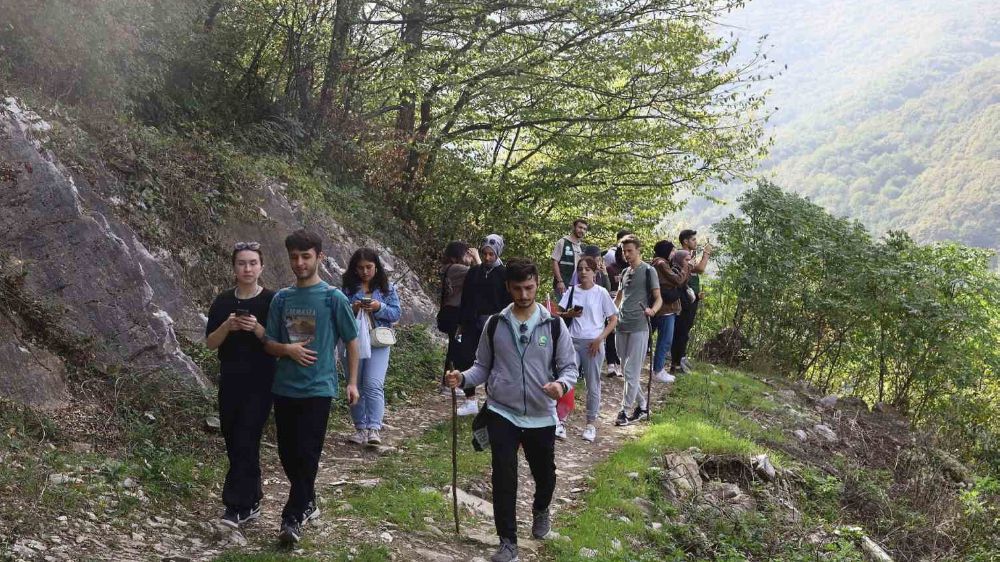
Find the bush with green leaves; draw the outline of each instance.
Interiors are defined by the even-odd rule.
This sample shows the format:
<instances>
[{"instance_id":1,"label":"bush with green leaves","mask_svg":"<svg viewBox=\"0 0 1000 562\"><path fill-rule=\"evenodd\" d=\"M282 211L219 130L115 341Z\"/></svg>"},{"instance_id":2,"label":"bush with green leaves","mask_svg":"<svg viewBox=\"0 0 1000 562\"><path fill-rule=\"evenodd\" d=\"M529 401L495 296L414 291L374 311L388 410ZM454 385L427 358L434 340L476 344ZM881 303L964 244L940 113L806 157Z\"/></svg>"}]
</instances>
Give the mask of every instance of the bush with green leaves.
<instances>
[{"instance_id":1,"label":"bush with green leaves","mask_svg":"<svg viewBox=\"0 0 1000 562\"><path fill-rule=\"evenodd\" d=\"M997 439L1000 424L992 412L1000 403L1000 278L990 270L991 251L950 244L917 245L905 232L891 232L875 240L860 223L838 218L800 196L764 182L741 197L741 214L728 217L715 226L721 243L719 280L713 286L719 301L732 303L728 319L712 318L715 329L724 324L736 328L750 344L744 354L752 364L813 382L823 391L838 391L889 404L966 445L967 451L999 468Z\"/></svg>"}]
</instances>

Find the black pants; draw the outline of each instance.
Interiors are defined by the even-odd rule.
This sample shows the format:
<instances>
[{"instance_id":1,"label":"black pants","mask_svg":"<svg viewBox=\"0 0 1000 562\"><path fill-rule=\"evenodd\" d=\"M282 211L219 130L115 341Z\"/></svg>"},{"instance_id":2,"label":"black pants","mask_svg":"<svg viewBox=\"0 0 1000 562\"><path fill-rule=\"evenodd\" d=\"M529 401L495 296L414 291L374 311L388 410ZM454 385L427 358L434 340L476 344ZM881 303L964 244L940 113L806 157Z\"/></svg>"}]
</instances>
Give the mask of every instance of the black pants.
<instances>
[{"instance_id":1,"label":"black pants","mask_svg":"<svg viewBox=\"0 0 1000 562\"><path fill-rule=\"evenodd\" d=\"M686 298L682 296L682 310L676 320L671 348L672 366L679 366L682 357L686 356L690 332L694 324L698 306L698 299L688 304Z\"/></svg>"},{"instance_id":2,"label":"black pants","mask_svg":"<svg viewBox=\"0 0 1000 562\"><path fill-rule=\"evenodd\" d=\"M239 510L249 509L263 497L261 480L260 457L260 440L272 406L272 396L270 386L270 377L263 378L250 374L223 373L220 379L218 396L221 431L225 441L229 465L222 493L223 503L228 507Z\"/></svg>"},{"instance_id":3,"label":"black pants","mask_svg":"<svg viewBox=\"0 0 1000 562\"><path fill-rule=\"evenodd\" d=\"M613 331L606 337L605 344L606 363L609 365L616 364L620 364L621 362L617 352L615 340L615 331Z\"/></svg>"},{"instance_id":4,"label":"black pants","mask_svg":"<svg viewBox=\"0 0 1000 562\"><path fill-rule=\"evenodd\" d=\"M470 347L470 343L466 338L472 336L478 343L478 335L465 333L463 332L461 341L455 336L457 330L452 332L448 333L448 344L446 356L453 369L464 371L471 367L474 359L475 350L469 351ZM470 398L475 396L475 387L464 389L466 397ZM442 384L444 384L443 376L442 378Z\"/></svg>"},{"instance_id":5,"label":"black pants","mask_svg":"<svg viewBox=\"0 0 1000 562\"><path fill-rule=\"evenodd\" d=\"M533 506L534 511L543 511L549 508L556 483L556 478L554 458L555 426L532 429L525 429L516 426L501 415L491 412L488 421L488 428L492 459L492 483L495 526L499 537L517 542L516 504L518 481L518 446L523 447L536 487Z\"/></svg>"},{"instance_id":6,"label":"black pants","mask_svg":"<svg viewBox=\"0 0 1000 562\"><path fill-rule=\"evenodd\" d=\"M319 461L323 446L332 399L327 397L293 398L274 395L274 406L279 458L290 485L289 497L282 512L282 518L293 517L300 520L308 503L315 500L315 482Z\"/></svg>"}]
</instances>

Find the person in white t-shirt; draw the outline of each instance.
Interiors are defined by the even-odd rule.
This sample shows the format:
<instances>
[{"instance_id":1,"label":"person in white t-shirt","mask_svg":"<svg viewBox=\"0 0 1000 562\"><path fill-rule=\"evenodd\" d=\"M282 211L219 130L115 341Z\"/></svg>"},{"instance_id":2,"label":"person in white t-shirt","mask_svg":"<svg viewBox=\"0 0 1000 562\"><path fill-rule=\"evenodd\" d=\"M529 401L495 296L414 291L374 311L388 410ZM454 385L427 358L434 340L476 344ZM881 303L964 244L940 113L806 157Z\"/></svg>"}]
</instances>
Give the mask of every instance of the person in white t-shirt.
<instances>
[{"instance_id":1,"label":"person in white t-shirt","mask_svg":"<svg viewBox=\"0 0 1000 562\"><path fill-rule=\"evenodd\" d=\"M618 319L618 310L606 289L594 283L598 267L595 257L583 256L577 265L577 276L580 282L564 293L559 304L561 317L567 322L577 356L580 374L585 378L587 387L587 424L582 439L592 443L596 437L595 423L599 412L601 396L601 379L600 375L605 353L605 339L614 332ZM557 438L566 439L565 420L559 420L556 430Z\"/></svg>"}]
</instances>

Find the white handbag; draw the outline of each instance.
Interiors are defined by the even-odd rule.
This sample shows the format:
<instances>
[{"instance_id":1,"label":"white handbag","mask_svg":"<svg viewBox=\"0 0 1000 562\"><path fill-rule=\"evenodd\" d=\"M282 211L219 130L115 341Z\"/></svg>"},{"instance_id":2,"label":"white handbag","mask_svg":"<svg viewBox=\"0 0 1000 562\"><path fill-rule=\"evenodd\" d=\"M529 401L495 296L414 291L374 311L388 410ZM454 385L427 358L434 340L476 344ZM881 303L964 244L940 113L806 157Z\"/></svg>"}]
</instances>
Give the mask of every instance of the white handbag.
<instances>
[{"instance_id":1,"label":"white handbag","mask_svg":"<svg viewBox=\"0 0 1000 562\"><path fill-rule=\"evenodd\" d=\"M371 348L378 348L389 347L396 344L397 340L395 330L389 327L378 327L371 312L369 312L370 321L372 327L369 332Z\"/></svg>"}]
</instances>

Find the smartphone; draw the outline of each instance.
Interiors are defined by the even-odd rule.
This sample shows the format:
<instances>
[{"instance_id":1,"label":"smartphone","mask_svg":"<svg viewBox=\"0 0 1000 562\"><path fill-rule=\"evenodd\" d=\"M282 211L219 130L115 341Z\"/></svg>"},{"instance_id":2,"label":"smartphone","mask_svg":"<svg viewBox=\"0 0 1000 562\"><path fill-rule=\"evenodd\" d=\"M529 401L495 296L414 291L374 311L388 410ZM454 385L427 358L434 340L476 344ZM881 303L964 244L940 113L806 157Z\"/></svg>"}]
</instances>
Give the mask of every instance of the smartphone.
<instances>
[{"instance_id":1,"label":"smartphone","mask_svg":"<svg viewBox=\"0 0 1000 562\"><path fill-rule=\"evenodd\" d=\"M366 298L362 298L361 301L363 305L367 306L371 304L373 299L372 298L364 297Z\"/></svg>"},{"instance_id":2,"label":"smartphone","mask_svg":"<svg viewBox=\"0 0 1000 562\"><path fill-rule=\"evenodd\" d=\"M584 307L580 305L574 305L573 309L576 311L582 311Z\"/></svg>"},{"instance_id":3,"label":"smartphone","mask_svg":"<svg viewBox=\"0 0 1000 562\"><path fill-rule=\"evenodd\" d=\"M251 312L247 309L239 308L235 310L235 313L237 317L242 317L249 316Z\"/></svg>"}]
</instances>

